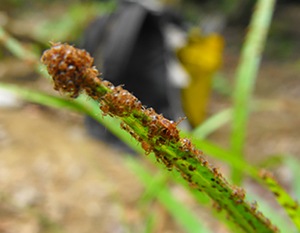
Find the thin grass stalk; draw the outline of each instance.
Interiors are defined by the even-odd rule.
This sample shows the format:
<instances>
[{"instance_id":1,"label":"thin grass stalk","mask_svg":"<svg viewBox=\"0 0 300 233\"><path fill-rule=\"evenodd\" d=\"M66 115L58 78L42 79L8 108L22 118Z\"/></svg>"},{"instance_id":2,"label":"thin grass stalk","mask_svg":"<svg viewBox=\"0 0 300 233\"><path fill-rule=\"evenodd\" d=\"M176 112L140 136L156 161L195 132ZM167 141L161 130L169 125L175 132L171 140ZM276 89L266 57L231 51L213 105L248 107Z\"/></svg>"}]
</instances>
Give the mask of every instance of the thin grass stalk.
<instances>
[{"instance_id":1,"label":"thin grass stalk","mask_svg":"<svg viewBox=\"0 0 300 233\"><path fill-rule=\"evenodd\" d=\"M247 128L247 124L249 115L251 97L257 76L263 50L265 43L268 30L271 22L272 14L274 10L275 0L259 0L256 5L255 11L252 17L246 40L243 47L240 60L235 77L235 87L233 95L233 115L231 139L231 152L243 159ZM232 174L233 183L240 184L242 180L242 173L236 169L233 169Z\"/></svg>"}]
</instances>

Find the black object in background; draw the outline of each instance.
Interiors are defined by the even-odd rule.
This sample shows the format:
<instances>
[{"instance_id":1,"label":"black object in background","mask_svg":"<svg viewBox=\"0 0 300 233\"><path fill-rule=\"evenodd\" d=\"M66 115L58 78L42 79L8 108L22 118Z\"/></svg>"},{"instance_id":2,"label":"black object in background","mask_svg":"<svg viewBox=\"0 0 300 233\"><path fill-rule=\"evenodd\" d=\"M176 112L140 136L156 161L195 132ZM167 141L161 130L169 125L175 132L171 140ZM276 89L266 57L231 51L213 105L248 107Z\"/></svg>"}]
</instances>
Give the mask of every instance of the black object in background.
<instances>
[{"instance_id":1,"label":"black object in background","mask_svg":"<svg viewBox=\"0 0 300 233\"><path fill-rule=\"evenodd\" d=\"M155 11L144 6L136 2L122 1L115 12L110 15L103 16L95 20L86 30L82 47L88 51L95 59L95 65L101 70L103 78L110 81L115 85L125 85L125 88L131 92L142 101L142 103L148 107L152 107L159 113L170 119L176 119L180 110L172 108L171 104L171 100L169 93L172 93L172 85L169 84L168 80L167 61L169 54L165 41L163 30L163 25L166 18L162 11ZM97 122L90 117L86 117L86 127L91 135L111 144L115 147L120 147L128 151L128 147Z\"/></svg>"}]
</instances>

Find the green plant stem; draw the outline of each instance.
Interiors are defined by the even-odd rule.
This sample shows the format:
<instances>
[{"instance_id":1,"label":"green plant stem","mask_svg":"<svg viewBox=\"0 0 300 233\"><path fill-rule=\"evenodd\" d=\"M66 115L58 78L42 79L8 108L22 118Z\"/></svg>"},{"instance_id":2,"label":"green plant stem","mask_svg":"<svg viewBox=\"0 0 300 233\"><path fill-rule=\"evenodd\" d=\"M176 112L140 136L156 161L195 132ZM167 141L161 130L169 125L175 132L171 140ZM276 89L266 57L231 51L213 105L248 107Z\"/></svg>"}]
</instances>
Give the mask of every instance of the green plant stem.
<instances>
[{"instance_id":1,"label":"green plant stem","mask_svg":"<svg viewBox=\"0 0 300 233\"><path fill-rule=\"evenodd\" d=\"M251 21L247 38L243 47L239 64L236 73L236 81L233 96L234 107L233 112L233 118L231 140L231 152L243 159L243 153L245 142L248 117L249 113L250 101L258 71L263 50L272 15L274 8L275 0L259 0L257 3L256 8ZM236 169L233 169L232 174L233 183L240 184L242 180L242 173Z\"/></svg>"}]
</instances>

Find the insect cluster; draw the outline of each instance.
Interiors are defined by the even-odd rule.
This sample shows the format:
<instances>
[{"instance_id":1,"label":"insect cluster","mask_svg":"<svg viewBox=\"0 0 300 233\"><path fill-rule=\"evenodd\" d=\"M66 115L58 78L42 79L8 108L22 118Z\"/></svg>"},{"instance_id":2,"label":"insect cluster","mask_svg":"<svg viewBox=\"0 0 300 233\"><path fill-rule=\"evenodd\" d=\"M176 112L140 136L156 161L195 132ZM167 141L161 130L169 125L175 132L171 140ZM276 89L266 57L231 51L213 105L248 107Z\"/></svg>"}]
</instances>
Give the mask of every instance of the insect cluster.
<instances>
[{"instance_id":1,"label":"insect cluster","mask_svg":"<svg viewBox=\"0 0 300 233\"><path fill-rule=\"evenodd\" d=\"M67 44L53 43L51 49L45 51L41 60L47 67L49 74L53 77L54 83L54 89L64 92L69 93L71 98L75 98L84 90L92 98L100 102L100 108L105 116L107 114L111 116L126 117L132 114L135 118L139 119L145 129L147 129L147 134L143 136L138 136L133 129L124 123L120 124L122 128L130 133L134 138L140 142L142 147L147 154L154 152L158 160L162 161L168 168L172 168L178 157L171 159L158 149L163 145L179 144L180 154L183 161L188 159L195 158L204 166L209 166L208 162L204 159L202 151L195 148L189 139L180 139L179 132L177 126L180 122L174 122L163 117L163 115L156 113L154 109L144 107L140 101L133 95L126 90L121 86L115 86L108 81L99 79L99 73L93 65L93 58L84 50L77 49ZM195 171L195 166L187 166L190 171Z\"/></svg>"},{"instance_id":2,"label":"insect cluster","mask_svg":"<svg viewBox=\"0 0 300 233\"><path fill-rule=\"evenodd\" d=\"M51 49L45 51L42 56L41 60L47 67L48 73L52 76L54 83L54 89L60 91L64 92L69 93L72 98L77 98L81 90L85 89L91 96L95 95L93 92L94 88L98 85L97 81L97 77L99 74L96 68L92 66L93 64L93 58L84 50L80 50L76 49L72 46L65 44L53 43Z\"/></svg>"},{"instance_id":3,"label":"insect cluster","mask_svg":"<svg viewBox=\"0 0 300 233\"><path fill-rule=\"evenodd\" d=\"M108 88L109 86L110 91L105 94L101 99L100 101L101 105L101 110L105 113L103 114L108 114L112 116L118 116L120 117L129 116L132 112L140 110L142 106L141 102L134 96L126 90L121 87L123 86L118 86L114 87L112 84L107 81L104 83Z\"/></svg>"}]
</instances>

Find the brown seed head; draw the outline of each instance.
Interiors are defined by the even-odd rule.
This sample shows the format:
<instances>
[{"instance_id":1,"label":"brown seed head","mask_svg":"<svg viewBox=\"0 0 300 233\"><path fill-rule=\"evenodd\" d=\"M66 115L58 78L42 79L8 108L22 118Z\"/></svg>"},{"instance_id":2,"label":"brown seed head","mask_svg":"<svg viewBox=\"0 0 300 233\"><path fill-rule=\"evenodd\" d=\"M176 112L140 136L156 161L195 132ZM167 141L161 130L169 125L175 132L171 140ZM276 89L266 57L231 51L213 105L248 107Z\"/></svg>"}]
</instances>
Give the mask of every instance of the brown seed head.
<instances>
[{"instance_id":1,"label":"brown seed head","mask_svg":"<svg viewBox=\"0 0 300 233\"><path fill-rule=\"evenodd\" d=\"M97 70L93 66L93 58L84 50L77 49L67 44L54 43L51 48L45 51L42 56L41 60L47 67L48 73L52 76L54 83L54 89L63 91L69 93L71 97L76 98L81 90L85 87L91 86L95 86L95 80L99 74ZM92 93L92 88L85 91Z\"/></svg>"}]
</instances>

